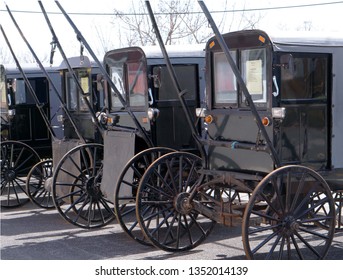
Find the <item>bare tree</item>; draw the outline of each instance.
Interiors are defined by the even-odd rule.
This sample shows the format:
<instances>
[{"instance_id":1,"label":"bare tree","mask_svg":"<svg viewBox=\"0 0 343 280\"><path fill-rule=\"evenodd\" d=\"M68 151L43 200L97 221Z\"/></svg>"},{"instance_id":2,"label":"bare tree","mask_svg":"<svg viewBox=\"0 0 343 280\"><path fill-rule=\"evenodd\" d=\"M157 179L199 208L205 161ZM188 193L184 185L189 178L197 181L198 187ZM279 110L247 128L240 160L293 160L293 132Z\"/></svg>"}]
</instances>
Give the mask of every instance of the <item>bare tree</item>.
<instances>
[{"instance_id":1,"label":"bare tree","mask_svg":"<svg viewBox=\"0 0 343 280\"><path fill-rule=\"evenodd\" d=\"M304 21L303 24L304 25L302 25L298 27L297 26L297 31L310 31L314 28L313 27L312 21Z\"/></svg>"},{"instance_id":2,"label":"bare tree","mask_svg":"<svg viewBox=\"0 0 343 280\"><path fill-rule=\"evenodd\" d=\"M244 15L243 14L242 19L244 19L244 27L241 29L256 29L258 28L258 24L262 18L263 16L259 13L257 14L253 14L248 17L249 16Z\"/></svg>"},{"instance_id":3,"label":"bare tree","mask_svg":"<svg viewBox=\"0 0 343 280\"><path fill-rule=\"evenodd\" d=\"M209 27L207 20L194 0L160 0L155 8L155 17L159 27L161 34L167 45L185 43L205 43L213 34ZM142 0L138 1L132 1L130 12L124 12L114 9L114 19L113 23L118 27L121 38L124 38L124 44L129 46L136 45L156 45L156 40L155 35L151 28L151 23L149 17L146 12L145 6ZM244 12L235 14L234 9L229 13L227 10L227 1L223 1L221 11L217 11L216 16L217 23L220 30L230 31L233 26L245 29L250 28L257 28L258 23L262 17L260 14L249 13L248 17ZM245 1L242 6L245 7ZM231 22L226 21L231 20Z\"/></svg>"},{"instance_id":4,"label":"bare tree","mask_svg":"<svg viewBox=\"0 0 343 280\"><path fill-rule=\"evenodd\" d=\"M0 46L0 64L4 64L13 63L13 60L8 50L2 46Z\"/></svg>"},{"instance_id":5,"label":"bare tree","mask_svg":"<svg viewBox=\"0 0 343 280\"><path fill-rule=\"evenodd\" d=\"M158 9L155 15L161 34L166 39L164 43L168 45L178 43L201 43L206 41L211 35L211 31L206 27L208 26L206 18L201 14L199 10L195 10L194 1L190 0L163 0L158 2ZM126 42L128 46L137 45L156 45L156 38L151 26L151 23L146 11L143 1L139 1L138 5L132 1L131 12L124 13L115 9L115 21L123 30L122 35L126 34Z\"/></svg>"}]
</instances>

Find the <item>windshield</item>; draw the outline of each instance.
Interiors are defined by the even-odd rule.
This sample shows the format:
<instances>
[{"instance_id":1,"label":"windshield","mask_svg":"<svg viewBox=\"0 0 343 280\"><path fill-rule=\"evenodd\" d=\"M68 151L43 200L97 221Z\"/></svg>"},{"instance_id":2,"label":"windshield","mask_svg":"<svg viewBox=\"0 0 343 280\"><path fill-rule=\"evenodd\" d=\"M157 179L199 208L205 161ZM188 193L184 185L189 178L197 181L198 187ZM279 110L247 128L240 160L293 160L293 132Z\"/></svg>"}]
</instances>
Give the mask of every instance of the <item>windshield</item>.
<instances>
[{"instance_id":1,"label":"windshield","mask_svg":"<svg viewBox=\"0 0 343 280\"><path fill-rule=\"evenodd\" d=\"M229 63L228 62L224 52L214 53L214 81L215 99L214 101L216 104L237 103L237 87L236 78ZM234 50L229 53L236 63L236 56Z\"/></svg>"},{"instance_id":2,"label":"windshield","mask_svg":"<svg viewBox=\"0 0 343 280\"><path fill-rule=\"evenodd\" d=\"M145 78L144 80L143 63L141 62L135 62L127 64L128 78L129 98L131 107L132 106L144 106L145 100L144 96L147 89L146 85L147 85Z\"/></svg>"},{"instance_id":3,"label":"windshield","mask_svg":"<svg viewBox=\"0 0 343 280\"><path fill-rule=\"evenodd\" d=\"M120 93L121 97L129 106L136 107L144 107L146 103L148 89L147 82L147 75L144 57L139 51L135 50L131 51L126 49L121 52L116 52L108 55L105 59L108 67L109 73L115 86L116 86L117 91L111 90L111 108L114 110L124 107L117 94Z\"/></svg>"},{"instance_id":4,"label":"windshield","mask_svg":"<svg viewBox=\"0 0 343 280\"><path fill-rule=\"evenodd\" d=\"M267 99L266 62L266 50L261 48L257 49L230 51L230 54L237 66L252 98L255 103L266 103ZM213 79L214 101L214 106L219 108L229 106L236 106L243 107L247 106L243 92L241 91L236 78L230 65L224 53L222 52L216 52L213 56Z\"/></svg>"},{"instance_id":5,"label":"windshield","mask_svg":"<svg viewBox=\"0 0 343 280\"><path fill-rule=\"evenodd\" d=\"M252 49L250 50L243 50L241 53L241 71L243 79L245 82L249 92L252 97L253 101L256 103L266 102L267 93L266 82L266 49ZM245 98L242 99L245 100Z\"/></svg>"},{"instance_id":6,"label":"windshield","mask_svg":"<svg viewBox=\"0 0 343 280\"><path fill-rule=\"evenodd\" d=\"M124 84L124 73L123 64L121 63L116 63L116 64L110 67L110 75L113 82L116 88L121 95L123 100L126 101L125 91ZM123 106L116 92L112 89L111 90L111 107L113 108L117 107L121 107Z\"/></svg>"}]
</instances>

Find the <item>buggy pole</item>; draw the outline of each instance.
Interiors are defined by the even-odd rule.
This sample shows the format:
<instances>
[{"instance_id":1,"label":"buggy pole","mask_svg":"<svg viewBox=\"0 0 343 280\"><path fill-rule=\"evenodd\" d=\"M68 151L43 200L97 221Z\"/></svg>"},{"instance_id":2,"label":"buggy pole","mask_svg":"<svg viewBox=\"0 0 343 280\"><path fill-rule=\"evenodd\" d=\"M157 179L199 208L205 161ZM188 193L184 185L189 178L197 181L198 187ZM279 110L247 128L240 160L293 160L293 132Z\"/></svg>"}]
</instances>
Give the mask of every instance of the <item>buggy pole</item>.
<instances>
[{"instance_id":1,"label":"buggy pole","mask_svg":"<svg viewBox=\"0 0 343 280\"><path fill-rule=\"evenodd\" d=\"M97 64L101 72L113 91L116 93L119 100L132 119L136 126L138 130L140 135L145 141L148 145L149 147L153 147L154 146L151 140L148 136L146 132L137 119L129 107L119 91L116 87L114 83L109 75L85 39L82 34L68 15L58 1L55 1L56 5L58 6L62 13L65 17L74 30L76 34L78 39L82 42L88 51L89 53Z\"/></svg>"},{"instance_id":2,"label":"buggy pole","mask_svg":"<svg viewBox=\"0 0 343 280\"><path fill-rule=\"evenodd\" d=\"M25 37L15 19L12 14L12 13L7 5L6 6L7 10L11 18L19 33L29 49L31 53L34 57L41 70L42 70L50 84L53 90L61 103L61 105L63 109L70 121L74 129L80 140L84 143L86 143L85 139L83 137L78 129L74 120L67 108L56 87L52 81L48 73L40 61L38 57L29 43Z\"/></svg>"},{"instance_id":3,"label":"buggy pole","mask_svg":"<svg viewBox=\"0 0 343 280\"><path fill-rule=\"evenodd\" d=\"M200 138L199 134L195 126L185 100L183 95L187 93L187 90L182 90L175 73L174 69L170 60L164 44L160 33L149 1L145 1L148 11L153 27L156 36L162 52L166 63L167 68L172 80L174 86L178 94L179 99L184 112L185 112L186 118L192 132L193 137L197 144L203 158L204 158L205 153L204 149L199 140Z\"/></svg>"},{"instance_id":4,"label":"buggy pole","mask_svg":"<svg viewBox=\"0 0 343 280\"><path fill-rule=\"evenodd\" d=\"M104 128L103 127L98 120L94 111L88 99L85 95L84 91L76 75L74 70L73 70L63 49L53 28L41 1L38 1L39 4L44 16L50 30L53 37L53 41L57 46L66 64L68 69L72 76L77 86L81 92L82 94L82 98L85 103L87 106L96 125L102 136L103 137Z\"/></svg>"},{"instance_id":5,"label":"buggy pole","mask_svg":"<svg viewBox=\"0 0 343 280\"><path fill-rule=\"evenodd\" d=\"M20 64L15 54L3 28L0 24L0 28L4 38L19 70L21 74L30 93L35 101L37 107L52 137L55 140L56 136L51 126L47 116L43 109L41 104L36 94L29 81Z\"/></svg>"},{"instance_id":6,"label":"buggy pole","mask_svg":"<svg viewBox=\"0 0 343 280\"><path fill-rule=\"evenodd\" d=\"M255 118L256 123L258 127L266 141L271 154L273 160L276 167L280 167L281 163L277 154L264 126L263 126L262 122L255 105L253 101L245 83L241 75L239 70L236 65L230 54L229 49L217 27L212 17L205 4L203 0L197 0L206 17L209 22L217 40L225 55L233 71L249 105L251 109L252 113Z\"/></svg>"}]
</instances>

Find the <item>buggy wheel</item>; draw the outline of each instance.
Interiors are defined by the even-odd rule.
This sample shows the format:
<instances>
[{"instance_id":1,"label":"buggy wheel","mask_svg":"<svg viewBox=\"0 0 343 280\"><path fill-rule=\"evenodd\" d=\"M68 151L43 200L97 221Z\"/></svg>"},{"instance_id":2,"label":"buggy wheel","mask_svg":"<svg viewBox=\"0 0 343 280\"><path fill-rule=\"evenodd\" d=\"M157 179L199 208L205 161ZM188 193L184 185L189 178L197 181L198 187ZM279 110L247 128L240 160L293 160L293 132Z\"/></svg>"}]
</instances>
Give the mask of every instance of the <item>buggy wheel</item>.
<instances>
[{"instance_id":1,"label":"buggy wheel","mask_svg":"<svg viewBox=\"0 0 343 280\"><path fill-rule=\"evenodd\" d=\"M340 190L333 193L334 203L335 201L336 215L336 223L335 230L336 232L341 231L343 231L343 190Z\"/></svg>"},{"instance_id":2,"label":"buggy wheel","mask_svg":"<svg viewBox=\"0 0 343 280\"><path fill-rule=\"evenodd\" d=\"M248 203L243 218L242 230L243 244L247 258L252 259L322 259L326 256L332 241L334 233L335 213L333 199L329 188L325 180L316 172L309 168L301 166L284 166L272 172L264 178L254 190ZM322 228L321 223L326 224L327 228ZM320 199L313 199L320 195Z\"/></svg>"},{"instance_id":3,"label":"buggy wheel","mask_svg":"<svg viewBox=\"0 0 343 280\"><path fill-rule=\"evenodd\" d=\"M343 193L342 189L337 191L333 191L332 193L335 206L335 212L336 210L335 219L335 232L338 232L343 230ZM313 197L312 199L312 203L316 203L317 201L321 199L322 194L318 194L318 195ZM318 225L322 226L324 228L328 228L327 224L322 222L318 222ZM316 210L318 211L327 212L327 209L321 208Z\"/></svg>"},{"instance_id":4,"label":"buggy wheel","mask_svg":"<svg viewBox=\"0 0 343 280\"><path fill-rule=\"evenodd\" d=\"M106 197L101 190L101 186L103 167L103 145L99 144L84 144L74 148L64 155L56 167L53 177L52 190L54 204L58 211L65 220L74 225L84 228L94 228L101 227L109 223L115 218L114 214L113 205Z\"/></svg>"},{"instance_id":5,"label":"buggy wheel","mask_svg":"<svg viewBox=\"0 0 343 280\"><path fill-rule=\"evenodd\" d=\"M144 173L154 161L163 155L175 151L173 149L161 147L157 147L155 148L151 148L143 151L134 156L125 166L118 180L115 190L115 202L114 206L117 220L124 231L133 239L145 245L151 245L151 243L146 240L141 230L138 222L136 218L136 195L139 183Z\"/></svg>"},{"instance_id":6,"label":"buggy wheel","mask_svg":"<svg viewBox=\"0 0 343 280\"><path fill-rule=\"evenodd\" d=\"M18 207L28 202L29 200L26 194L26 177L33 165L40 161L40 158L36 151L29 146L21 142L15 141L5 141L1 143L1 196L0 201L1 207Z\"/></svg>"},{"instance_id":7,"label":"buggy wheel","mask_svg":"<svg viewBox=\"0 0 343 280\"><path fill-rule=\"evenodd\" d=\"M196 191L201 179L198 171L202 166L202 162L200 158L192 154L181 152L173 152L165 155L153 162L143 176L139 185L136 202L136 215L142 230L146 238L154 245L162 250L171 251L182 251L191 249L199 245L208 235L214 226L215 222L195 210L192 203L189 198L192 196L197 196Z\"/></svg>"},{"instance_id":8,"label":"buggy wheel","mask_svg":"<svg viewBox=\"0 0 343 280\"><path fill-rule=\"evenodd\" d=\"M40 162L33 166L29 173L27 177L26 186L26 191L28 196L33 203L42 208L50 209L55 207L53 202L52 193L52 183L53 167L53 163L51 159L40 161Z\"/></svg>"}]
</instances>

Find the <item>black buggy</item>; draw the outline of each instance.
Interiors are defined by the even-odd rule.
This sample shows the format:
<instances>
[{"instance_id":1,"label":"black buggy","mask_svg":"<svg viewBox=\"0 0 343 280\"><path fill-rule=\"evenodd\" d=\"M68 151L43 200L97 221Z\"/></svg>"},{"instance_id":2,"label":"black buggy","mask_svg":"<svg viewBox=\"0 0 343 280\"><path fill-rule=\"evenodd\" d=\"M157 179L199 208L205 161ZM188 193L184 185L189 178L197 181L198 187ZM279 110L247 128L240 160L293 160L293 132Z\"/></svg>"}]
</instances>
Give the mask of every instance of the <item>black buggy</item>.
<instances>
[{"instance_id":1,"label":"black buggy","mask_svg":"<svg viewBox=\"0 0 343 280\"><path fill-rule=\"evenodd\" d=\"M53 36L52 46L57 45L64 59L63 64L59 67L64 110L57 114L57 118L63 128L62 139L53 140L53 155L49 162L50 171L47 177L39 165L28 176L28 182L32 179L37 188L45 190L52 195L53 204L64 219L75 225L86 228L99 227L107 224L114 218L113 205L116 180L129 159L142 168L141 158L151 157L151 162L144 162L146 168L159 154L178 149L197 152L192 135L184 124L187 117L183 112L176 97L170 90L170 83L166 82L157 86L160 76L165 76L166 72L160 51L149 49L146 54L141 48L114 50L105 55L105 70L89 48L82 35L76 29L81 45L85 44L96 63L92 64L81 54L79 58L67 59L64 54L41 2L39 3ZM203 48L199 49L193 47L186 53L184 48L175 51L175 62L186 87L192 89L186 97L188 106L195 108L199 106L203 96L199 96L199 92L203 92L204 82L203 76L204 55ZM134 155L147 148L151 148L136 158L131 159ZM167 148L153 148L156 144ZM93 79L97 70L99 74ZM201 130L200 123L196 129Z\"/></svg>"},{"instance_id":2,"label":"black buggy","mask_svg":"<svg viewBox=\"0 0 343 280\"><path fill-rule=\"evenodd\" d=\"M35 93L35 99L32 95L27 86L20 71L13 65L1 65L1 78L0 82L1 86L1 207L14 207L19 206L28 201L27 181L26 178L33 166L44 159L51 158L52 152L52 147L51 143L52 139L49 128L56 137L61 137L63 130L57 119L57 115L60 109L60 106L57 98L50 94L50 90L49 83L44 74L36 65L30 64L22 66L22 70L26 73L26 77ZM61 78L57 67L48 67L47 70L52 80L56 82ZM47 128L43 114L49 121L49 126Z\"/></svg>"},{"instance_id":3,"label":"black buggy","mask_svg":"<svg viewBox=\"0 0 343 280\"><path fill-rule=\"evenodd\" d=\"M176 94L171 87L171 82L160 50L155 47L148 47L144 49L136 47L108 51L104 58L104 66L114 85L110 85L103 76L99 77L105 90L104 107L97 114L97 118L105 128L103 132L103 145L99 143L89 143L77 146L65 154L56 166L53 177L52 190L54 200L61 215L69 222L81 227L97 227L106 225L111 220L105 218L112 211L113 203L117 219L125 231L134 238L141 240L141 234L140 229L135 235L137 221L132 221L131 216L135 209L135 194L140 178L148 166L157 158L163 154L177 150L184 150L195 154L199 152L191 132L188 128L186 118ZM205 98L199 92L204 92L204 84L203 70L205 61L204 56L203 46L183 46L170 49L171 59L184 86L190 89L185 98L195 117L195 108L200 106ZM198 132L203 128L200 122L195 126ZM159 84L162 76L163 83Z\"/></svg>"},{"instance_id":4,"label":"black buggy","mask_svg":"<svg viewBox=\"0 0 343 280\"><path fill-rule=\"evenodd\" d=\"M205 135L195 135L195 139L206 147L204 155L200 158L193 154L182 152L169 153L155 160L142 176L136 195L136 216L146 241L166 251L179 251L192 249L205 240L216 222L228 225L242 224L242 239L247 259L321 259L325 257L330 247L335 232L342 229L342 215L343 163L341 159L342 151L342 114L338 107L343 101L340 92L341 59L343 54L343 41L338 39L272 38L261 30L247 30L221 35L202 1L199 1L214 30L216 36L208 41L206 48L206 106L197 110L197 114L207 126ZM154 30L159 31L150 9ZM173 77L173 67L169 70ZM162 50L164 44L159 40ZM165 58L168 62L168 56L166 51Z\"/></svg>"}]
</instances>

